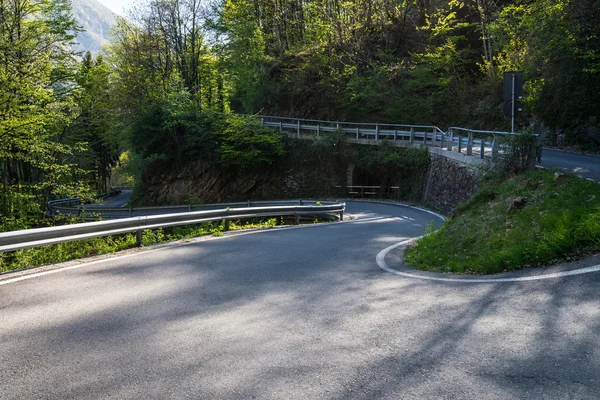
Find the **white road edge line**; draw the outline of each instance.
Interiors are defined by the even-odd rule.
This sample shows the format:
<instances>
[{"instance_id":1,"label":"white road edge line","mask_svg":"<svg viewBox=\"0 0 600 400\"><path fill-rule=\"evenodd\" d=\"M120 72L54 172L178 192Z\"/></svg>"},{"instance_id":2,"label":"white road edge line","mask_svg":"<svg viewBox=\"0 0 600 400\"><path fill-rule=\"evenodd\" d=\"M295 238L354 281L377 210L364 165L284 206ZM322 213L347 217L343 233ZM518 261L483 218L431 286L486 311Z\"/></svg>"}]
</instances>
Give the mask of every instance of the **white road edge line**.
<instances>
[{"instance_id":1,"label":"white road edge line","mask_svg":"<svg viewBox=\"0 0 600 400\"><path fill-rule=\"evenodd\" d=\"M151 248L133 253L129 254L112 257L108 254L102 255L98 257L107 256L107 258L64 267L60 267L50 270L37 273L33 273L5 280L0 280L0 286L18 282L56 273L90 266L94 265L141 255L182 246L190 245L208 241L218 240L248 235L269 232L297 229L301 229L332 226L342 224L372 221L382 219L381 217L368 218L334 222L326 224L318 224L286 227L282 228L257 230L249 232L241 232L230 235L215 237L210 237L202 236L191 239L191 241L160 244L160 248ZM19 273L19 271L14 271L14 273Z\"/></svg>"},{"instance_id":2,"label":"white road edge line","mask_svg":"<svg viewBox=\"0 0 600 400\"><path fill-rule=\"evenodd\" d=\"M385 260L386 255L391 251L399 247L419 238L406 240L388 247L379 252L376 257L376 261L379 267L385 271L397 275L412 278L434 281L468 283L495 283L514 282L533 281L547 279L553 279L595 272L600 271L600 265L579 269L567 271L530 276L507 278L484 278L474 279L426 276L395 270L388 265Z\"/></svg>"}]
</instances>

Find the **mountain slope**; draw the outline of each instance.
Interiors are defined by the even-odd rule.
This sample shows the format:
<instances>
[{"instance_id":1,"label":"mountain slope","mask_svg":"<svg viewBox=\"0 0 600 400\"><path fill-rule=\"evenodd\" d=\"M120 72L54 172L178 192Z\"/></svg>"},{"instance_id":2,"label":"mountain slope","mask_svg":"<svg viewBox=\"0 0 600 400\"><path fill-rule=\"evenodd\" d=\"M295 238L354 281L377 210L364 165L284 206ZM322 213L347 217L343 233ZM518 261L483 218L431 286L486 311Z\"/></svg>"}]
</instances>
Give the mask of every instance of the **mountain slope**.
<instances>
[{"instance_id":1,"label":"mountain slope","mask_svg":"<svg viewBox=\"0 0 600 400\"><path fill-rule=\"evenodd\" d=\"M91 51L95 54L102 50L102 46L108 43L111 26L115 24L116 20L116 15L110 10L96 0L72 0L72 6L73 14L78 22L85 31L78 35L77 40L80 44L76 48L77 51Z\"/></svg>"}]
</instances>

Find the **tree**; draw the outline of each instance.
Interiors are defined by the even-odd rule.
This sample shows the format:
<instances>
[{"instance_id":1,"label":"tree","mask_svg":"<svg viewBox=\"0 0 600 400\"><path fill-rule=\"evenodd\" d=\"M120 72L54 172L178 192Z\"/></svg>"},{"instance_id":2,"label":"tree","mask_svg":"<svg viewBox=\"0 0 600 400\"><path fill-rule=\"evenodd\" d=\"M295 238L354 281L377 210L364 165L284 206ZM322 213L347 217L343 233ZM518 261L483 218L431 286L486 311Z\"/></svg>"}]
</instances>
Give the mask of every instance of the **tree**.
<instances>
[{"instance_id":1,"label":"tree","mask_svg":"<svg viewBox=\"0 0 600 400\"><path fill-rule=\"evenodd\" d=\"M492 33L495 37L499 48L497 63L502 70L523 70L527 83L527 107L548 126L562 130L572 142L579 140L576 136L578 126L598 125L600 102L600 31L600 3L594 0L587 0L576 2L565 0L537 0L535 1L519 1L504 7L498 14L492 26ZM600 146L600 137L596 137L597 146Z\"/></svg>"},{"instance_id":2,"label":"tree","mask_svg":"<svg viewBox=\"0 0 600 400\"><path fill-rule=\"evenodd\" d=\"M153 0L131 11L131 23L119 18L114 34L114 43L110 48L110 62L115 71L115 83L120 96L123 111L131 115L140 115L156 102L165 101L170 94L184 90L188 92L198 107L218 107L225 109L224 101L226 86L223 72L219 70L221 63L214 52L206 45L203 32L204 20L204 8L200 0Z\"/></svg>"},{"instance_id":3,"label":"tree","mask_svg":"<svg viewBox=\"0 0 600 400\"><path fill-rule=\"evenodd\" d=\"M2 213L4 218L41 211L41 202L54 192L66 193L73 190L67 179L72 167L64 157L73 153L74 148L59 142L62 133L75 115L75 108L71 96L74 61L71 43L79 29L71 14L70 5L67 0L0 0L0 158L2 162Z\"/></svg>"},{"instance_id":4,"label":"tree","mask_svg":"<svg viewBox=\"0 0 600 400\"><path fill-rule=\"evenodd\" d=\"M107 191L112 168L117 163L120 150L116 135L113 134L117 129L112 96L109 79L110 71L102 56L98 56L94 59L91 52L87 52L75 76L75 81L78 87L74 94L74 99L79 108L78 116L68 128L68 137L73 143L82 142L87 142L90 150L79 157L79 167L83 170L92 171L92 175L89 180L101 193Z\"/></svg>"}]
</instances>

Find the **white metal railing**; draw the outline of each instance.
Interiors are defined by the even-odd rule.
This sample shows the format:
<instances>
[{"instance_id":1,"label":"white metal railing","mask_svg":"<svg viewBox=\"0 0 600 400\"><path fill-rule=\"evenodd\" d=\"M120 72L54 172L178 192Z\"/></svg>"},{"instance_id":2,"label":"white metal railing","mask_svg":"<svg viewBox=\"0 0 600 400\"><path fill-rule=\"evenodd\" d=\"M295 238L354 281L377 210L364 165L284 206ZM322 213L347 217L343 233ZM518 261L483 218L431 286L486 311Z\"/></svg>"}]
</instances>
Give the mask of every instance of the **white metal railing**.
<instances>
[{"instance_id":1,"label":"white metal railing","mask_svg":"<svg viewBox=\"0 0 600 400\"><path fill-rule=\"evenodd\" d=\"M297 224L300 220L300 216L307 215L338 215L341 221L345 208L345 203L339 202L325 202L306 205L289 205L285 201L276 206L247 207L233 208L227 207L221 209L131 217L104 221L91 222L53 227L32 229L0 233L0 252L4 252L65 242L126 233L137 232L137 241L141 246L142 230L162 228L214 221L228 221L232 219L243 219L259 217L294 216Z\"/></svg>"},{"instance_id":2,"label":"white metal railing","mask_svg":"<svg viewBox=\"0 0 600 400\"><path fill-rule=\"evenodd\" d=\"M263 125L278 129L292 137L301 138L319 137L325 134L338 132L355 141L369 144L383 140L395 142L403 142L410 145L422 145L460 153L476 158L483 159L488 156L493 159L505 148L501 143L500 137L508 135L514 135L514 133L499 131L476 130L458 127L450 127L446 133L436 126L430 125L367 123L345 122L259 115L247 115L258 119Z\"/></svg>"},{"instance_id":3,"label":"white metal railing","mask_svg":"<svg viewBox=\"0 0 600 400\"><path fill-rule=\"evenodd\" d=\"M114 219L153 215L168 214L209 210L216 210L225 208L234 209L239 208L262 207L288 205L314 205L333 204L326 201L321 202L313 200L300 200L264 201L252 201L210 204L195 204L168 206L142 207L104 207L101 205L91 205L81 204L79 199L65 199L63 200L56 200L48 202L48 214L51 216L76 216L89 221L101 219Z\"/></svg>"}]
</instances>

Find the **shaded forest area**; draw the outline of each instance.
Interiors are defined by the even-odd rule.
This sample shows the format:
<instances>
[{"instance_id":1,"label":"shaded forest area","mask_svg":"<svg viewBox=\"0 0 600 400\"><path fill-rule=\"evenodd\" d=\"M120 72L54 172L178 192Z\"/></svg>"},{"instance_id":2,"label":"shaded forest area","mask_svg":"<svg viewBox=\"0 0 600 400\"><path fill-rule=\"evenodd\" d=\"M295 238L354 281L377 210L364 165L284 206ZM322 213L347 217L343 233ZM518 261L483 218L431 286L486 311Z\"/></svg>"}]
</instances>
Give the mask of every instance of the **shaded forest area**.
<instances>
[{"instance_id":1,"label":"shaded forest area","mask_svg":"<svg viewBox=\"0 0 600 400\"><path fill-rule=\"evenodd\" d=\"M231 40L228 45L235 85L232 100L233 107L244 111L345 120L437 124L443 129L449 126L468 126L476 128L499 129L508 127L502 113L501 83L503 71L523 71L527 82L525 103L527 112L520 122L523 127L536 123L536 130L546 127L553 141L560 134L564 140L598 146L600 139L595 129L600 102L600 2L593 0L572 1L552 0L503 1L499 0L446 1L430 0L405 1L385 0L304 0L284 1L262 0L231 0L226 2L221 15L222 28Z\"/></svg>"},{"instance_id":2,"label":"shaded forest area","mask_svg":"<svg viewBox=\"0 0 600 400\"><path fill-rule=\"evenodd\" d=\"M258 113L339 120L430 124L506 130L509 123L502 114L502 76L505 71L523 71L526 79L525 114L518 122L520 128L545 132L550 144L577 145L586 150L599 149L600 69L600 2L596 0L467 0L143 0L114 26L112 41L103 54L77 54L71 49L79 27L73 17L68 0L0 0L0 191L1 231L52 223L43 218L46 200L74 195L89 201L115 183L128 183L161 166L175 168L192 155L216 160L225 168L257 168L282 156L281 137L231 113Z\"/></svg>"}]
</instances>

